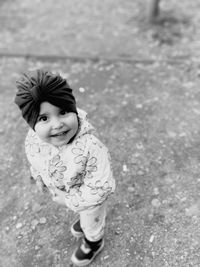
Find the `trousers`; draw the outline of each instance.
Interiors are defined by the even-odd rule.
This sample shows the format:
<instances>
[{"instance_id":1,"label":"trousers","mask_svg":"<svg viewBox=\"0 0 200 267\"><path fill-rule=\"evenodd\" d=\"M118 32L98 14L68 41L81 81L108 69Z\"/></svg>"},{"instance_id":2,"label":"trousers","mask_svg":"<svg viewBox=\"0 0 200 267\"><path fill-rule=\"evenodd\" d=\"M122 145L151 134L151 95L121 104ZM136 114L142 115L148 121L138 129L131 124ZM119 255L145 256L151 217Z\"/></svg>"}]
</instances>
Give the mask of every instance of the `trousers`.
<instances>
[{"instance_id":1,"label":"trousers","mask_svg":"<svg viewBox=\"0 0 200 267\"><path fill-rule=\"evenodd\" d=\"M99 240L104 236L104 232L106 216L106 209L107 205L105 200L101 205L98 205L86 210L79 212L80 218L80 224L86 238L90 241L94 242Z\"/></svg>"}]
</instances>

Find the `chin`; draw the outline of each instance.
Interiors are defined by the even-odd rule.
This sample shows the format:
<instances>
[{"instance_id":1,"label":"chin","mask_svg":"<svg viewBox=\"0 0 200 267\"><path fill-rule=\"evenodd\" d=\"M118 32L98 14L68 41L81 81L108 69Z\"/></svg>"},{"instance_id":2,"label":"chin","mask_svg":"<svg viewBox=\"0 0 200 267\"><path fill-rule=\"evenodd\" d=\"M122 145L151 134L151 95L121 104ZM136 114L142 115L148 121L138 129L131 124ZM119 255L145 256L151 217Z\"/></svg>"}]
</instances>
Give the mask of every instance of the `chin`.
<instances>
[{"instance_id":1,"label":"chin","mask_svg":"<svg viewBox=\"0 0 200 267\"><path fill-rule=\"evenodd\" d=\"M46 142L51 144L55 146L60 146L70 144L74 139L76 135L74 134L70 134L72 135L69 135L64 138L61 139L57 138L59 139L54 138L50 138L47 140L46 138Z\"/></svg>"},{"instance_id":2,"label":"chin","mask_svg":"<svg viewBox=\"0 0 200 267\"><path fill-rule=\"evenodd\" d=\"M52 145L57 146L59 146L66 145L70 142L66 140L67 141L65 141L51 142Z\"/></svg>"}]
</instances>

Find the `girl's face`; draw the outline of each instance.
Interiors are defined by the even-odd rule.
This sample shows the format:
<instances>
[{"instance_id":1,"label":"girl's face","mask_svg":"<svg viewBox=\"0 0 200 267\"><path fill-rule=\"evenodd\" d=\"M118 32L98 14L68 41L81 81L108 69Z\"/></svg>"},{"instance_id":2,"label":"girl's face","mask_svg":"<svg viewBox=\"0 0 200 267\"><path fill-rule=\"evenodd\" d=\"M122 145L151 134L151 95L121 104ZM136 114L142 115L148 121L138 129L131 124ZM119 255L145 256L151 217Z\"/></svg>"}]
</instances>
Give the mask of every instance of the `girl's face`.
<instances>
[{"instance_id":1,"label":"girl's face","mask_svg":"<svg viewBox=\"0 0 200 267\"><path fill-rule=\"evenodd\" d=\"M36 133L37 133L41 140L56 146L59 146L67 144L70 140L76 133L78 129L78 121L77 114L73 112L69 112L51 104L48 102L43 102L40 106L40 112L36 123L34 128Z\"/></svg>"}]
</instances>

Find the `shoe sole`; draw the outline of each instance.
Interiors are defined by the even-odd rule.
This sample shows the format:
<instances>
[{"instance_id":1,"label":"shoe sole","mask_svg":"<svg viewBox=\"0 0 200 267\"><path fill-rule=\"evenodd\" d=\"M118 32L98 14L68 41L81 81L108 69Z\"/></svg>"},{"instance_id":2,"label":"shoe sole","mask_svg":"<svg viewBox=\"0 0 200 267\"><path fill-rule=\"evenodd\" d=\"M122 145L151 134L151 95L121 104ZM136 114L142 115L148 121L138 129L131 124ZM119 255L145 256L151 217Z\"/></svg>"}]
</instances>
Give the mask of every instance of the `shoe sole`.
<instances>
[{"instance_id":1,"label":"shoe sole","mask_svg":"<svg viewBox=\"0 0 200 267\"><path fill-rule=\"evenodd\" d=\"M91 260L80 261L79 262L75 256L75 252L71 257L71 259L72 263L79 267L86 266L90 264L94 259L102 250L104 247L104 239L103 241L100 248L95 252L93 258L92 256Z\"/></svg>"}]
</instances>

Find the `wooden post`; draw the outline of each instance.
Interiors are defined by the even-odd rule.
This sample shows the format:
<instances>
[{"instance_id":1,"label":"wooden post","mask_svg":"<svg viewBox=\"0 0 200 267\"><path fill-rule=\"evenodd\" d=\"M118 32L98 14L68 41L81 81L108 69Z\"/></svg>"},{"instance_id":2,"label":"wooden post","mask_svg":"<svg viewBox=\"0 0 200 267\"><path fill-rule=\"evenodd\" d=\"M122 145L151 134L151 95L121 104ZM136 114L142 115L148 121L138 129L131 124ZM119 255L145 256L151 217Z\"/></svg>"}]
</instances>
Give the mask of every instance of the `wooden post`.
<instances>
[{"instance_id":1,"label":"wooden post","mask_svg":"<svg viewBox=\"0 0 200 267\"><path fill-rule=\"evenodd\" d=\"M155 22L159 15L160 11L159 6L160 0L151 0L149 4L149 22Z\"/></svg>"}]
</instances>

